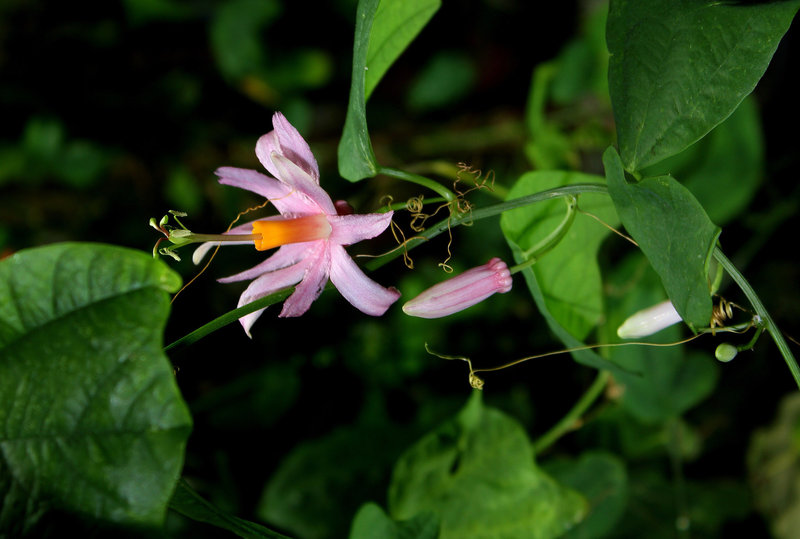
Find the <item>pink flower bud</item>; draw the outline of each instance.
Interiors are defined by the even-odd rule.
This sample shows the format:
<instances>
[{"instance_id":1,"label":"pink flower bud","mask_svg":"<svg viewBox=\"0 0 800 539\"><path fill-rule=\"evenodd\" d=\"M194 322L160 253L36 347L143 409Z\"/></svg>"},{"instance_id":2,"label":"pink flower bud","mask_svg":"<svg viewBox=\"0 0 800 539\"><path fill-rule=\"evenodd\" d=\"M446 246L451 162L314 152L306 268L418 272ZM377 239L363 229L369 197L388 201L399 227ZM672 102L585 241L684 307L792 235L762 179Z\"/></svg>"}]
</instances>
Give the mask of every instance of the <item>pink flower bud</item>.
<instances>
[{"instance_id":1,"label":"pink flower bud","mask_svg":"<svg viewBox=\"0 0 800 539\"><path fill-rule=\"evenodd\" d=\"M512 279L511 274L505 262L495 256L484 265L468 270L461 274L433 286L405 304L402 310L409 315L424 318L440 318L463 310L487 298L495 293L506 293L512 288Z\"/></svg>"}]
</instances>

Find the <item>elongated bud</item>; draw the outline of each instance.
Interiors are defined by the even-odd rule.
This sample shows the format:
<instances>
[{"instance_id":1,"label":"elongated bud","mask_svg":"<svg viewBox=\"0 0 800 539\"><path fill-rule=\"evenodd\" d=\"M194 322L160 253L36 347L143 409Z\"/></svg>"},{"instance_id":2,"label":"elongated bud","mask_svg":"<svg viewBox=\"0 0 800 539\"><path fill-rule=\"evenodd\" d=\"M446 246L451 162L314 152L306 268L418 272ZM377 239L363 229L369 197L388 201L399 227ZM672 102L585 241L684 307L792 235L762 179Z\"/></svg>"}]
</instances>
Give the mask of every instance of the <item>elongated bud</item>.
<instances>
[{"instance_id":1,"label":"elongated bud","mask_svg":"<svg viewBox=\"0 0 800 539\"><path fill-rule=\"evenodd\" d=\"M402 309L407 315L425 318L440 318L458 312L478 303L496 293L506 293L512 288L512 278L506 263L495 257L490 260L484 265L468 270L461 274L433 286L405 304Z\"/></svg>"},{"instance_id":2,"label":"elongated bud","mask_svg":"<svg viewBox=\"0 0 800 539\"><path fill-rule=\"evenodd\" d=\"M617 333L620 338L627 339L632 339L639 338L651 335L665 328L682 321L682 319L670 301L664 301L652 307L639 311L628 318L619 328Z\"/></svg>"}]
</instances>

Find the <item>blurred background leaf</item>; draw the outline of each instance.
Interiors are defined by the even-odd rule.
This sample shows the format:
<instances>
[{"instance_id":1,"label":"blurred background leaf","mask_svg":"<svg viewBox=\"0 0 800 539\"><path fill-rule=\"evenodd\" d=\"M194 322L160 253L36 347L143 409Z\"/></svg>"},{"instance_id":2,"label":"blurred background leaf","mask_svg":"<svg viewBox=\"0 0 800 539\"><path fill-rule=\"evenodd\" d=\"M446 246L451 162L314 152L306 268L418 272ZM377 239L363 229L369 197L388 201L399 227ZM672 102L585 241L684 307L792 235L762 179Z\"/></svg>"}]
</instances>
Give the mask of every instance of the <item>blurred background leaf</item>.
<instances>
[{"instance_id":1,"label":"blurred background leaf","mask_svg":"<svg viewBox=\"0 0 800 539\"><path fill-rule=\"evenodd\" d=\"M391 539L435 539L439 536L438 521L432 513L422 514L409 520L397 522L391 520L379 506L371 503L363 506L357 513L353 523L349 537L351 539L368 539L372 538Z\"/></svg>"},{"instance_id":2,"label":"blurred background leaf","mask_svg":"<svg viewBox=\"0 0 800 539\"><path fill-rule=\"evenodd\" d=\"M610 453L596 452L586 452L577 461L570 459L553 459L544 466L544 470L562 484L578 491L586 498L589 505L588 515L580 524L566 533L564 537L577 538L605 537L613 530L628 503L628 492L627 475L624 462Z\"/></svg>"},{"instance_id":3,"label":"blurred background leaf","mask_svg":"<svg viewBox=\"0 0 800 539\"><path fill-rule=\"evenodd\" d=\"M530 444L520 426L512 419L498 411L483 405L480 391L475 391L457 416L429 433L403 454L395 466L389 491L390 514L399 519L408 519L424 511L434 511L441 520L440 538L492 535L499 538L511 538L523 535L537 537L557 537L581 520L586 512L585 501L576 493L556 483L536 466Z\"/></svg>"}]
</instances>

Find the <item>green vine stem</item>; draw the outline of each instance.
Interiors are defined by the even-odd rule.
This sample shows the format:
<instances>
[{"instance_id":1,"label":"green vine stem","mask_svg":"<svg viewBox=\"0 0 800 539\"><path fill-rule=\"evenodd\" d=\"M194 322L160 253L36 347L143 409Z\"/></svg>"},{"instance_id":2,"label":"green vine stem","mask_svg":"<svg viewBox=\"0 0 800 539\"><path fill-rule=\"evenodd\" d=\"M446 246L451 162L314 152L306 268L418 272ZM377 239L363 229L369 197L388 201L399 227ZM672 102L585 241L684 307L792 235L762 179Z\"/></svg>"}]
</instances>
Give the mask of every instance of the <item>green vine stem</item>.
<instances>
[{"instance_id":1,"label":"green vine stem","mask_svg":"<svg viewBox=\"0 0 800 539\"><path fill-rule=\"evenodd\" d=\"M190 345L211 333L233 322L246 315L284 300L289 296L295 287L289 287L254 301L236 309L230 311L218 317L195 330L164 347L164 351L175 349L179 349Z\"/></svg>"},{"instance_id":2,"label":"green vine stem","mask_svg":"<svg viewBox=\"0 0 800 539\"><path fill-rule=\"evenodd\" d=\"M761 302L758 296L745 278L724 254L719 247L716 247L713 254L715 258L738 285L748 299L767 330L776 344L784 359L799 389L800 387L800 369L783 335Z\"/></svg>"},{"instance_id":3,"label":"green vine stem","mask_svg":"<svg viewBox=\"0 0 800 539\"><path fill-rule=\"evenodd\" d=\"M576 214L575 209L577 205L577 197L564 197L567 204L567 210L565 216L557 227L547 236L538 243L522 253L527 260L522 263L509 268L511 275L515 274L522 270L535 264L543 256L559 244L564 237L568 233Z\"/></svg>"},{"instance_id":4,"label":"green vine stem","mask_svg":"<svg viewBox=\"0 0 800 539\"><path fill-rule=\"evenodd\" d=\"M539 438L533 442L533 447L534 455L538 455L553 444L562 436L574 428L575 424L601 394L609 381L610 375L609 371L600 371L592 384L565 416Z\"/></svg>"},{"instance_id":5,"label":"green vine stem","mask_svg":"<svg viewBox=\"0 0 800 539\"><path fill-rule=\"evenodd\" d=\"M448 161L442 160L418 162L409 167L413 172L423 174L430 173L447 178L461 178L458 180L473 187L484 185L482 182L475 181L482 177L485 181L492 172L487 172L486 175L477 174L482 171L477 171L470 169L466 170ZM495 198L502 200L506 200L509 189L503 185L498 183L487 182L487 188L482 191Z\"/></svg>"},{"instance_id":6,"label":"green vine stem","mask_svg":"<svg viewBox=\"0 0 800 539\"><path fill-rule=\"evenodd\" d=\"M456 195L451 191L439 183L426 177L392 168L379 166L377 172L384 175L423 186L428 188L435 192L449 202L456 200Z\"/></svg>"}]
</instances>

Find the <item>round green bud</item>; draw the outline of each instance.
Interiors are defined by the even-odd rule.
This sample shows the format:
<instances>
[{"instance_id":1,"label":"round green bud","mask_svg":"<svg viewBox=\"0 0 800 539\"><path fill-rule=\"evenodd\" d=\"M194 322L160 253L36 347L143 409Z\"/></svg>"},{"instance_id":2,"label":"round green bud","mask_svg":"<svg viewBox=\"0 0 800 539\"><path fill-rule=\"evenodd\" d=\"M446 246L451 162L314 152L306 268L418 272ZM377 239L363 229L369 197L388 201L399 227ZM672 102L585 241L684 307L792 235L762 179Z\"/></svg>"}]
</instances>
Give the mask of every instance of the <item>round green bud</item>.
<instances>
[{"instance_id":1,"label":"round green bud","mask_svg":"<svg viewBox=\"0 0 800 539\"><path fill-rule=\"evenodd\" d=\"M734 346L728 343L724 343L719 345L716 349L715 354L716 359L722 362L728 362L732 360L738 353L738 349Z\"/></svg>"}]
</instances>

